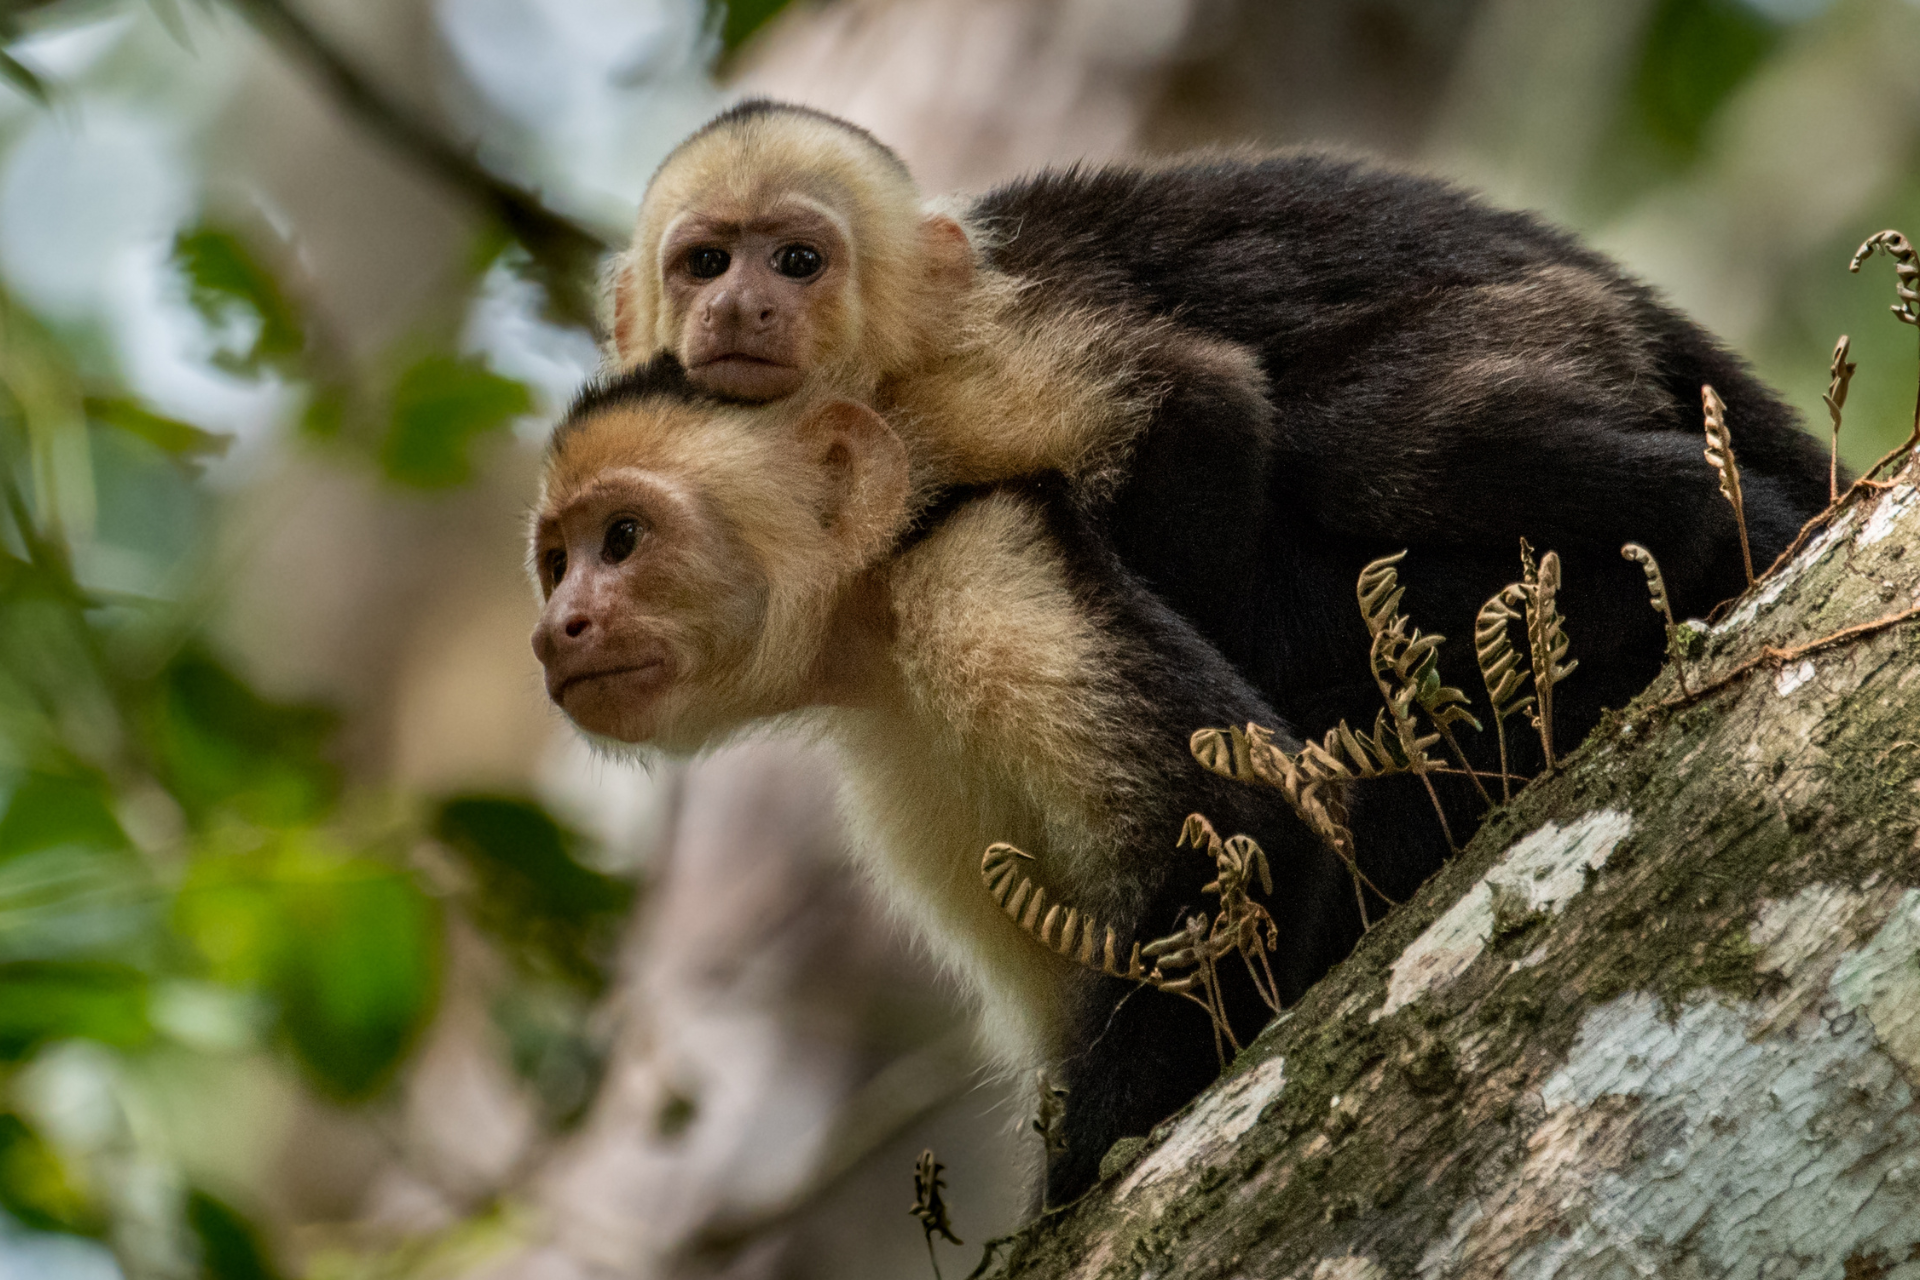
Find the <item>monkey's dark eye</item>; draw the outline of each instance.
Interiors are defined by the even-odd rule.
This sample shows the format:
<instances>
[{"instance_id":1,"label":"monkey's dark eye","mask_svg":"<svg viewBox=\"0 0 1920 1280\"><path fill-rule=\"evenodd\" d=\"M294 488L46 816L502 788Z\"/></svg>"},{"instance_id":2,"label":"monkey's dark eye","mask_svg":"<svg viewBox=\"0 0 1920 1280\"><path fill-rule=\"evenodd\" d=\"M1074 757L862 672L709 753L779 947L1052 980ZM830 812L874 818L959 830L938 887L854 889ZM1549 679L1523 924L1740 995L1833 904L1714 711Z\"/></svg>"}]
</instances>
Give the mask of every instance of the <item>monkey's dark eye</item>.
<instances>
[{"instance_id":1,"label":"monkey's dark eye","mask_svg":"<svg viewBox=\"0 0 1920 1280\"><path fill-rule=\"evenodd\" d=\"M824 265L824 259L818 251L804 244L790 244L777 249L774 260L775 269L782 275L796 279L805 279L817 273Z\"/></svg>"},{"instance_id":2,"label":"monkey's dark eye","mask_svg":"<svg viewBox=\"0 0 1920 1280\"><path fill-rule=\"evenodd\" d=\"M689 273L697 278L708 279L717 277L725 273L730 264L730 256L725 250L710 246L700 246L690 251L686 260L686 266Z\"/></svg>"},{"instance_id":3,"label":"monkey's dark eye","mask_svg":"<svg viewBox=\"0 0 1920 1280\"><path fill-rule=\"evenodd\" d=\"M567 565L567 555L564 549L553 549L546 553L545 564L551 586L557 586L564 576Z\"/></svg>"},{"instance_id":4,"label":"monkey's dark eye","mask_svg":"<svg viewBox=\"0 0 1920 1280\"><path fill-rule=\"evenodd\" d=\"M638 522L631 518L621 518L614 521L607 529L601 551L602 559L609 564L617 564L630 556L635 548L640 532Z\"/></svg>"}]
</instances>

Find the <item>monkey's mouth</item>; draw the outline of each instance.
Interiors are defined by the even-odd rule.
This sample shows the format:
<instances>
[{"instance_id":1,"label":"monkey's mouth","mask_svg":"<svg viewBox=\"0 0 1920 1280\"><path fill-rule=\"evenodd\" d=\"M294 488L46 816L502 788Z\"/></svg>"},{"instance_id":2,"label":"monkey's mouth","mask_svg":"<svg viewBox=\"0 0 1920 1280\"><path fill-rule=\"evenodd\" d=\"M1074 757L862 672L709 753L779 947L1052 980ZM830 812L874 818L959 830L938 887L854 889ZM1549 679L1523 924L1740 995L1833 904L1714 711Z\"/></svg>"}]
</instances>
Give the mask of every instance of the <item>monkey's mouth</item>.
<instances>
[{"instance_id":1,"label":"monkey's mouth","mask_svg":"<svg viewBox=\"0 0 1920 1280\"><path fill-rule=\"evenodd\" d=\"M556 682L549 682L549 696L555 704L567 710L568 696L583 692L595 698L627 699L652 694L668 682L668 663L664 657L655 656L637 663L565 675Z\"/></svg>"},{"instance_id":2,"label":"monkey's mouth","mask_svg":"<svg viewBox=\"0 0 1920 1280\"><path fill-rule=\"evenodd\" d=\"M723 351L693 365L690 370L691 379L704 390L721 397L756 402L779 398L797 390L803 381L802 371L791 364L743 351Z\"/></svg>"}]
</instances>

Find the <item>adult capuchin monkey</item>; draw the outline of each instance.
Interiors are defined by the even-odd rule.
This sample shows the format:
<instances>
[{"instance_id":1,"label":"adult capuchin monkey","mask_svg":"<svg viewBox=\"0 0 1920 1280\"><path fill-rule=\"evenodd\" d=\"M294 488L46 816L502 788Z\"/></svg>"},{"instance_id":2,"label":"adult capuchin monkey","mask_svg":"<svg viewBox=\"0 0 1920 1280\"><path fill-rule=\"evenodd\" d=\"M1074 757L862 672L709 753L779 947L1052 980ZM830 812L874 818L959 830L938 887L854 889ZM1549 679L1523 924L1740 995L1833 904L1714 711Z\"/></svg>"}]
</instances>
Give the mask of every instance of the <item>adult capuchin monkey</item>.
<instances>
[{"instance_id":1,"label":"adult capuchin monkey","mask_svg":"<svg viewBox=\"0 0 1920 1280\"><path fill-rule=\"evenodd\" d=\"M989 1047L1008 1070L1044 1067L1069 1091L1061 1153L1048 1161L1046 1201L1059 1205L1086 1190L1115 1139L1146 1132L1205 1086L1219 1070L1211 1023L1196 1004L1125 981L1140 944L1174 932L1205 902L1213 861L1174 845L1189 812L1259 841L1271 860L1280 945L1272 960L1279 997L1292 1002L1351 946L1361 926L1346 870L1301 825L1278 792L1231 782L1198 766L1186 747L1194 726L1276 722L1275 712L1238 671L1115 559L1099 522L1059 480L1016 481L977 488L933 513L911 478L906 445L879 414L852 401L798 397L758 410L712 401L668 355L586 390L554 433L533 531L531 565L545 604L533 637L552 701L597 738L692 753L760 720L796 722L836 741L845 759L862 853L885 891L977 998ZM1003 840L1028 853L1012 920L981 884L983 852ZM1270 1015L1247 983L1227 985L1227 1013L1244 1043ZM1360 840L1418 843L1404 825L1369 826L1368 797L1356 795L1353 817Z\"/></svg>"},{"instance_id":2,"label":"adult capuchin monkey","mask_svg":"<svg viewBox=\"0 0 1920 1280\"><path fill-rule=\"evenodd\" d=\"M1368 725L1379 703L1353 583L1367 560L1405 548L1403 608L1422 629L1454 637L1439 656L1449 683L1472 688L1470 639L1478 606L1515 576L1520 538L1562 557L1561 604L1581 669L1555 692L1557 738L1567 748L1658 670L1664 635L1620 544L1636 540L1660 557L1675 610L1698 616L1744 584L1739 534L1702 454L1701 384L1713 384L1729 408L1755 563L1766 564L1825 501L1825 460L1786 407L1706 334L1604 260L1527 215L1494 210L1443 183L1322 156L1201 157L1154 166L1042 172L947 213L926 206L900 160L860 128L805 109L754 101L727 111L673 152L654 179L613 288L619 362L653 391L674 381L679 406L661 417L692 451L738 447L762 421L770 442L821 397L866 406L897 444L908 501L895 564L911 562L984 504L1029 501L1051 558L1075 566L1048 624L1003 623L1033 653L1054 633L1100 634L1131 657L1110 673L1140 696L1114 698L1096 721L1131 744L1159 734L1177 755L1193 728L1254 719L1315 737L1341 720ZM1164 913L1204 906L1171 844L1183 803L1277 845L1288 883L1314 885L1274 905L1284 935L1299 937L1288 990L1341 955L1358 928L1350 907L1320 892L1324 855L1253 801L1158 780L1133 790L1097 770L1051 797L1071 814L1131 804L1164 829L1114 843L1101 915L1156 935L1179 925ZM1205 1083L1212 1045L1198 1040L1199 1067L1148 1054L1165 1087L1113 1068L1097 1027L1070 1019L1060 1055L1075 1146L1049 1170L1050 1200L1085 1188L1109 1139L1143 1131ZM1440 863L1448 845L1417 781L1397 777L1356 788L1359 854L1373 884L1401 898ZM958 586L910 606L876 586L865 595L881 635L933 607L976 611L940 626L993 628L1033 579L999 536L960 541L975 554L941 561ZM1036 855L1035 879L1094 894L1082 857L1016 824L989 831L979 815L1010 812L956 800L915 815L960 842L1008 841ZM971 875L944 863L937 874L891 877L895 897L922 922L991 907ZM998 779L1008 757L963 734L896 740L913 765ZM806 658L761 655L741 670L833 671L843 638L830 627ZM979 948L927 928L1004 1024ZM1458 777L1438 779L1456 835L1471 831L1481 808ZM732 707L730 725L766 707L730 683L700 705ZM597 482L592 452L558 451L583 492ZM754 579L771 600L800 581L774 566ZM1191 671L1220 695L1160 696ZM691 747L708 738L646 731L619 737ZM1120 597L1161 621L1129 630ZM1538 744L1521 742L1514 768L1539 769ZM876 818L882 843L923 837ZM974 699L1003 696L985 667ZM1467 742L1477 765L1496 766L1489 745ZM1124 1007L1183 1004L1147 993ZM704 554L753 557L733 543ZM863 805L894 802L865 787Z\"/></svg>"}]
</instances>

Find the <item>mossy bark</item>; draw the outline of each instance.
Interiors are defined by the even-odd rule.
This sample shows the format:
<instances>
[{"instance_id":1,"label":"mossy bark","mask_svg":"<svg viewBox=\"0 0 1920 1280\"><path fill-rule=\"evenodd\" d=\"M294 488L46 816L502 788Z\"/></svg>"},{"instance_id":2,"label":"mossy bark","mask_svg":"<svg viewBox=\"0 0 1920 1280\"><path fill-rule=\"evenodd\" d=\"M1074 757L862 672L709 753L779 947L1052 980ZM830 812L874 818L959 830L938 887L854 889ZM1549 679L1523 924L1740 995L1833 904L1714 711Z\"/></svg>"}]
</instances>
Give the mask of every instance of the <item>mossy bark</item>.
<instances>
[{"instance_id":1,"label":"mossy bark","mask_svg":"<svg viewBox=\"0 0 1920 1280\"><path fill-rule=\"evenodd\" d=\"M1628 709L1610 717L1562 767L1491 818L1468 848L1239 1058L1225 1078L1135 1152L1119 1151L1093 1194L990 1248L979 1273L996 1277L1617 1277L1920 1277L1920 618L1889 621L1920 603L1920 492L1910 469L1892 489L1860 492L1699 642ZM1860 623L1874 626L1802 655L1792 650Z\"/></svg>"}]
</instances>

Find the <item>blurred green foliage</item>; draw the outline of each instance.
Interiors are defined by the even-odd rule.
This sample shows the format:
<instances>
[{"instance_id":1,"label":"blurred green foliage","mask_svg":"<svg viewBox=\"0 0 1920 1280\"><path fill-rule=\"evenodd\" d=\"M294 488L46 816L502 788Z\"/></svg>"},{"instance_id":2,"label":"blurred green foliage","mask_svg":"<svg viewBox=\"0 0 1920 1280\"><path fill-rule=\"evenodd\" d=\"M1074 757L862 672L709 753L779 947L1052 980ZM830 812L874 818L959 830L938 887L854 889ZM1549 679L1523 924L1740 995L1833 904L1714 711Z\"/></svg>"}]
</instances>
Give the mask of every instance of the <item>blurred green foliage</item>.
<instances>
[{"instance_id":1,"label":"blurred green foliage","mask_svg":"<svg viewBox=\"0 0 1920 1280\"><path fill-rule=\"evenodd\" d=\"M1602 216L1617 212L1654 186L1682 174L1700 159L1712 124L1729 100L1758 71L1783 38L1783 27L1742 0L1656 0L1640 30L1626 81L1598 161L1587 175L1584 202Z\"/></svg>"},{"instance_id":2,"label":"blurred green foliage","mask_svg":"<svg viewBox=\"0 0 1920 1280\"><path fill-rule=\"evenodd\" d=\"M707 0L710 19L717 27L721 42L723 56L733 54L754 34L788 5L792 0Z\"/></svg>"},{"instance_id":3,"label":"blurred green foliage","mask_svg":"<svg viewBox=\"0 0 1920 1280\"><path fill-rule=\"evenodd\" d=\"M584 840L560 825L539 804L515 797L471 795L452 798L442 805L432 827L437 839L462 856L476 884L474 916L530 976L558 978L596 996L604 989L610 975L618 929L628 916L636 890L633 883L594 871L581 862Z\"/></svg>"},{"instance_id":4,"label":"blurred green foliage","mask_svg":"<svg viewBox=\"0 0 1920 1280\"><path fill-rule=\"evenodd\" d=\"M184 230L175 238L174 257L189 284L189 298L209 326L228 340L212 357L216 366L235 373L251 375L271 369L296 378L302 373L301 359L307 348L307 336L293 308L271 271L257 258L240 236L229 230L205 225Z\"/></svg>"},{"instance_id":5,"label":"blurred green foliage","mask_svg":"<svg viewBox=\"0 0 1920 1280\"><path fill-rule=\"evenodd\" d=\"M437 840L459 856L473 887L464 900L468 915L513 963L516 980L498 992L491 1011L517 1074L532 1085L552 1124L566 1126L581 1117L599 1082L607 1046L591 1027L591 1010L612 979L621 929L629 917L637 889L632 882L596 871L584 862L586 842L535 803L520 797L475 794L452 797L442 804L431 826Z\"/></svg>"},{"instance_id":6,"label":"blurred green foliage","mask_svg":"<svg viewBox=\"0 0 1920 1280\"><path fill-rule=\"evenodd\" d=\"M1690 162L1698 156L1707 124L1735 90L1751 76L1778 44L1782 33L1778 26L1749 5L1733 0L1659 0L1643 32L1639 57L1626 102L1626 110L1646 136L1680 162Z\"/></svg>"},{"instance_id":7,"label":"blurred green foliage","mask_svg":"<svg viewBox=\"0 0 1920 1280\"><path fill-rule=\"evenodd\" d=\"M196 1189L187 1194L186 1219L197 1241L201 1274L209 1280L276 1280L278 1273L254 1228L245 1218L225 1202L203 1190Z\"/></svg>"},{"instance_id":8,"label":"blurred green foliage","mask_svg":"<svg viewBox=\"0 0 1920 1280\"><path fill-rule=\"evenodd\" d=\"M469 448L476 438L502 429L532 410L531 394L523 384L493 373L477 360L434 354L406 368L393 391L391 425L379 455L388 477L405 484L426 489L446 488L468 482L474 474Z\"/></svg>"},{"instance_id":9,"label":"blurred green foliage","mask_svg":"<svg viewBox=\"0 0 1920 1280\"><path fill-rule=\"evenodd\" d=\"M11 1087L77 1043L131 1063L153 1054L237 1053L263 1056L316 1095L345 1106L379 1102L436 1013L445 962L447 889L428 880L415 853L436 838L463 860L474 889L454 899L515 963L494 1010L512 1058L559 1124L582 1113L597 1085L603 1049L586 1025L636 889L587 866L583 841L526 798L376 798L346 775L334 750L339 718L330 708L265 695L200 632L198 606L218 500L198 477L229 441L143 404L92 357L0 292L0 1207L27 1226L120 1239L110 1153L75 1145ZM308 389L307 424L332 416L333 443L402 486L443 490L471 479L475 443L531 410L529 390L424 335L397 379L352 374L242 234L204 225L177 237L173 260L228 372ZM172 1219L204 1277L258 1280L277 1275L271 1252L240 1207L183 1181ZM178 1015L179 992L226 993L226 1039L189 1033ZM123 566L110 585L89 572L102 562Z\"/></svg>"}]
</instances>

